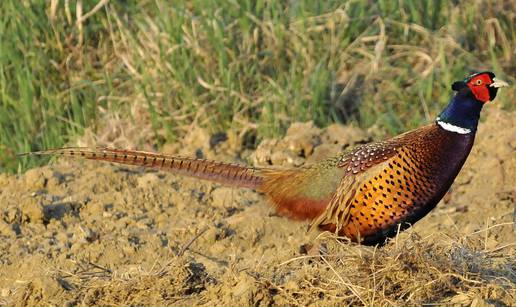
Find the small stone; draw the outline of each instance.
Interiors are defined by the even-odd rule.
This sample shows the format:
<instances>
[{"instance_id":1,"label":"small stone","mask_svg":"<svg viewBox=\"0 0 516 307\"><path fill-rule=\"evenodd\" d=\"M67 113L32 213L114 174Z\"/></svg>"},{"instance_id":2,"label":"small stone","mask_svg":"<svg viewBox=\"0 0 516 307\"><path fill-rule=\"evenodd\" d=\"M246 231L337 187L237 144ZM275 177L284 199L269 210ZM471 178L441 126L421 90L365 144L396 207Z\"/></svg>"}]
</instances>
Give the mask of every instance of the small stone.
<instances>
[{"instance_id":1,"label":"small stone","mask_svg":"<svg viewBox=\"0 0 516 307\"><path fill-rule=\"evenodd\" d=\"M327 144L325 143L315 147L313 154L306 160L309 162L314 162L321 161L327 158L335 156L341 151L341 146L340 146L336 144Z\"/></svg>"},{"instance_id":2,"label":"small stone","mask_svg":"<svg viewBox=\"0 0 516 307\"><path fill-rule=\"evenodd\" d=\"M42 233L42 237L46 239L50 239L54 238L54 233L51 231L47 231L49 230L45 231L46 232Z\"/></svg>"},{"instance_id":3,"label":"small stone","mask_svg":"<svg viewBox=\"0 0 516 307\"><path fill-rule=\"evenodd\" d=\"M62 244L66 244L68 241L68 235L64 232L57 232L55 236L54 237L56 240Z\"/></svg>"},{"instance_id":4,"label":"small stone","mask_svg":"<svg viewBox=\"0 0 516 307\"><path fill-rule=\"evenodd\" d=\"M320 144L321 142L319 135L320 135L322 130L314 126L313 122L307 122L305 123L293 123L288 129L285 137L282 142L284 142L287 149L297 156L304 157L308 157L312 154L314 147Z\"/></svg>"},{"instance_id":5,"label":"small stone","mask_svg":"<svg viewBox=\"0 0 516 307\"><path fill-rule=\"evenodd\" d=\"M318 244L320 243L314 244L308 243L300 246L299 252L302 254L313 256L318 255L322 255L327 254L327 246L324 244Z\"/></svg>"},{"instance_id":6,"label":"small stone","mask_svg":"<svg viewBox=\"0 0 516 307\"><path fill-rule=\"evenodd\" d=\"M25 174L25 185L29 188L35 190L41 189L45 187L46 180L42 175L39 169L30 169L32 170L28 170Z\"/></svg>"},{"instance_id":7,"label":"small stone","mask_svg":"<svg viewBox=\"0 0 516 307\"><path fill-rule=\"evenodd\" d=\"M52 174L47 175L46 179L47 177L46 187L48 190L59 191L61 188L61 184L63 184L64 183L66 178L64 174L57 172L53 171Z\"/></svg>"},{"instance_id":8,"label":"small stone","mask_svg":"<svg viewBox=\"0 0 516 307\"><path fill-rule=\"evenodd\" d=\"M155 184L159 180L158 176L154 173L147 173L142 176L137 178L137 184L139 188L147 188Z\"/></svg>"},{"instance_id":9,"label":"small stone","mask_svg":"<svg viewBox=\"0 0 516 307\"><path fill-rule=\"evenodd\" d=\"M338 124L334 124L329 126L325 129L325 133L323 138L325 139L327 143L333 144L344 145L351 145L368 141L370 140L366 132L356 127L350 126L345 126Z\"/></svg>"},{"instance_id":10,"label":"small stone","mask_svg":"<svg viewBox=\"0 0 516 307\"><path fill-rule=\"evenodd\" d=\"M235 284L232 290L233 294L235 297L244 296L244 297L250 295L251 292L252 294L252 289L255 289L256 287L254 280L252 277L244 273L240 273L237 277L238 281L236 285Z\"/></svg>"},{"instance_id":11,"label":"small stone","mask_svg":"<svg viewBox=\"0 0 516 307\"><path fill-rule=\"evenodd\" d=\"M12 227L7 223L1 220L0 221L0 235L10 237L15 237L16 234Z\"/></svg>"},{"instance_id":12,"label":"small stone","mask_svg":"<svg viewBox=\"0 0 516 307\"><path fill-rule=\"evenodd\" d=\"M44 189L46 185L49 178L53 177L53 172L50 170L46 168L35 168L28 170L25 174L25 183L28 188L32 190L39 190Z\"/></svg>"},{"instance_id":13,"label":"small stone","mask_svg":"<svg viewBox=\"0 0 516 307\"><path fill-rule=\"evenodd\" d=\"M83 250L85 249L85 243L77 242L78 243L73 243L70 249L70 251L74 254L78 254Z\"/></svg>"},{"instance_id":14,"label":"small stone","mask_svg":"<svg viewBox=\"0 0 516 307\"><path fill-rule=\"evenodd\" d=\"M5 297L7 297L11 295L11 290L7 288L3 288L2 290L1 288L0 295L0 296Z\"/></svg>"},{"instance_id":15,"label":"small stone","mask_svg":"<svg viewBox=\"0 0 516 307\"><path fill-rule=\"evenodd\" d=\"M202 234L202 240L208 244L208 246L213 247L213 245L217 240L217 238L219 231L217 228L211 227L206 232Z\"/></svg>"},{"instance_id":16,"label":"small stone","mask_svg":"<svg viewBox=\"0 0 516 307\"><path fill-rule=\"evenodd\" d=\"M293 152L285 150L283 151L278 151L273 153L270 158L272 165L289 166L299 166L303 164L305 160L302 158L296 155Z\"/></svg>"},{"instance_id":17,"label":"small stone","mask_svg":"<svg viewBox=\"0 0 516 307\"><path fill-rule=\"evenodd\" d=\"M210 150L209 141L210 143L210 135L206 129L196 126L194 126L187 134L184 138L184 143L182 143L186 145L179 148L179 155L187 156L191 156L193 154L199 149L204 153L208 153Z\"/></svg>"},{"instance_id":18,"label":"small stone","mask_svg":"<svg viewBox=\"0 0 516 307\"><path fill-rule=\"evenodd\" d=\"M212 191L210 194L212 198L214 207L215 206L223 206L229 202L234 196L235 194L235 190L231 188L225 187L219 187Z\"/></svg>"},{"instance_id":19,"label":"small stone","mask_svg":"<svg viewBox=\"0 0 516 307\"><path fill-rule=\"evenodd\" d=\"M292 165L297 167L302 165L305 163L305 159L299 156L298 156L291 152L286 152L285 155L287 165Z\"/></svg>"},{"instance_id":20,"label":"small stone","mask_svg":"<svg viewBox=\"0 0 516 307\"><path fill-rule=\"evenodd\" d=\"M320 134L321 129L317 128L314 124L312 120L308 122L303 122L305 123L298 122L292 123L289 128L288 128L286 133L286 137L298 135L302 135L311 134L315 135Z\"/></svg>"},{"instance_id":21,"label":"small stone","mask_svg":"<svg viewBox=\"0 0 516 307\"><path fill-rule=\"evenodd\" d=\"M165 213L160 213L156 218L156 220L155 220L158 227L162 227L167 224L170 220L170 217Z\"/></svg>"},{"instance_id":22,"label":"small stone","mask_svg":"<svg viewBox=\"0 0 516 307\"><path fill-rule=\"evenodd\" d=\"M1 173L0 176L0 186L5 187L8 183L10 179L9 177L10 177L9 175L5 173Z\"/></svg>"},{"instance_id":23,"label":"small stone","mask_svg":"<svg viewBox=\"0 0 516 307\"><path fill-rule=\"evenodd\" d=\"M460 293L451 298L452 299L448 302L451 304L455 304L459 305L464 306L470 305L472 301L470 297L466 294L464 293Z\"/></svg>"},{"instance_id":24,"label":"small stone","mask_svg":"<svg viewBox=\"0 0 516 307\"><path fill-rule=\"evenodd\" d=\"M299 290L299 286L297 282L290 280L291 281L287 281L284 285L284 288L289 291L294 291L294 292Z\"/></svg>"},{"instance_id":25,"label":"small stone","mask_svg":"<svg viewBox=\"0 0 516 307\"><path fill-rule=\"evenodd\" d=\"M63 290L63 288L58 281L50 276L43 276L40 278L36 279L35 285L37 285L37 287L41 289L41 292L43 296L43 299L49 299L53 298L58 297Z\"/></svg>"},{"instance_id":26,"label":"small stone","mask_svg":"<svg viewBox=\"0 0 516 307\"><path fill-rule=\"evenodd\" d=\"M4 214L4 219L7 223L11 223L10 224L18 221L19 222L21 218L21 211L20 209L13 206L11 207L9 207L4 211L3 216Z\"/></svg>"},{"instance_id":27,"label":"small stone","mask_svg":"<svg viewBox=\"0 0 516 307\"><path fill-rule=\"evenodd\" d=\"M254 152L251 157L254 165L261 166L267 166L271 164L271 158L272 152L276 150L276 147L279 141L271 139L266 139L261 142L258 146Z\"/></svg>"},{"instance_id":28,"label":"small stone","mask_svg":"<svg viewBox=\"0 0 516 307\"><path fill-rule=\"evenodd\" d=\"M72 239L74 243L74 245L77 243L90 243L98 239L98 234L90 228L82 226L78 226L75 230Z\"/></svg>"},{"instance_id":29,"label":"small stone","mask_svg":"<svg viewBox=\"0 0 516 307\"><path fill-rule=\"evenodd\" d=\"M124 245L122 248L123 253L127 256L130 256L135 254L135 247L128 245Z\"/></svg>"},{"instance_id":30,"label":"small stone","mask_svg":"<svg viewBox=\"0 0 516 307\"><path fill-rule=\"evenodd\" d=\"M40 201L30 197L26 197L21 200L20 205L21 210L22 214L22 221L32 223L41 223L45 220L44 207Z\"/></svg>"}]
</instances>

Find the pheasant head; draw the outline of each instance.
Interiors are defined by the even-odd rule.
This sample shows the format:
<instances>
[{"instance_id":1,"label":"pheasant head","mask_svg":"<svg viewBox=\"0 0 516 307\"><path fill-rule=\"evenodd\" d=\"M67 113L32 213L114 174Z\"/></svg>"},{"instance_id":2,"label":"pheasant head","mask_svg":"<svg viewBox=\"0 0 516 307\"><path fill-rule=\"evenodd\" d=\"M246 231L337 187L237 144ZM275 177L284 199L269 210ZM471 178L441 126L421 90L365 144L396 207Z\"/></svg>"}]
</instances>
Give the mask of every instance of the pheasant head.
<instances>
[{"instance_id":1,"label":"pheasant head","mask_svg":"<svg viewBox=\"0 0 516 307\"><path fill-rule=\"evenodd\" d=\"M508 86L507 83L496 78L494 73L487 71L473 74L461 81L457 81L452 84L452 89L458 92L441 114L437 117L437 123L442 127L447 130L463 134L472 133L476 131L481 110L484 104L495 99L497 92L500 87Z\"/></svg>"}]
</instances>

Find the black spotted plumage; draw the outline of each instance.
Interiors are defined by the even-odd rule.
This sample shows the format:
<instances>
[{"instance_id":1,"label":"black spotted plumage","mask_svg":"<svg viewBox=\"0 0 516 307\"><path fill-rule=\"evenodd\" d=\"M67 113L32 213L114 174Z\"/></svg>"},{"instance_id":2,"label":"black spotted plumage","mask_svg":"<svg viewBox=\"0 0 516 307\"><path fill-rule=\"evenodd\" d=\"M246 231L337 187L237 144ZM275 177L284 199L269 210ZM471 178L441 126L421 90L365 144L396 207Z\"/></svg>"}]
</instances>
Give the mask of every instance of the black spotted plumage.
<instances>
[{"instance_id":1,"label":"black spotted plumage","mask_svg":"<svg viewBox=\"0 0 516 307\"><path fill-rule=\"evenodd\" d=\"M361 182L355 186L356 191L350 203L348 215L350 220L337 231L341 234L353 240L371 244L380 242L393 235L397 230L399 224L402 229L415 222L429 212L443 196L462 166L472 147L474 138L472 135L461 135L444 130L435 123L386 142L382 142L381 148L376 145L364 145L341 158L341 166L354 175L361 173ZM317 225L325 229L336 230L336 225L332 222L332 216L328 216L323 220L316 221ZM362 168L355 162L360 161L374 162L374 171L366 167ZM335 204L342 206L346 201Z\"/></svg>"}]
</instances>

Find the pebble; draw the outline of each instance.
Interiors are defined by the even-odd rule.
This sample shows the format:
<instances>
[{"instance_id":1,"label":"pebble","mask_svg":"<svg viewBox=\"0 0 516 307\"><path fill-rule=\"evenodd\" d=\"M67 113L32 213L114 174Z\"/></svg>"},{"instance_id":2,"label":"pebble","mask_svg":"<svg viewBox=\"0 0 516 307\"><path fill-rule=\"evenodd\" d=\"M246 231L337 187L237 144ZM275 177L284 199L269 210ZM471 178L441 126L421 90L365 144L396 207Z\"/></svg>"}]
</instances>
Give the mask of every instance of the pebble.
<instances>
[{"instance_id":1,"label":"pebble","mask_svg":"<svg viewBox=\"0 0 516 307\"><path fill-rule=\"evenodd\" d=\"M0 186L4 187L8 184L11 179L9 178L10 176L8 174L4 173L0 173Z\"/></svg>"},{"instance_id":2,"label":"pebble","mask_svg":"<svg viewBox=\"0 0 516 307\"><path fill-rule=\"evenodd\" d=\"M325 133L323 135L323 139L328 143L332 144L347 145L345 144L353 145L359 143L365 142L370 140L368 134L363 130L357 127L349 126L345 126L338 124L332 124L325 129Z\"/></svg>"},{"instance_id":3,"label":"pebble","mask_svg":"<svg viewBox=\"0 0 516 307\"><path fill-rule=\"evenodd\" d=\"M236 190L228 187L219 187L214 190L210 193L212 200L212 204L215 206L219 207L223 207L231 202L231 200L236 194Z\"/></svg>"},{"instance_id":4,"label":"pebble","mask_svg":"<svg viewBox=\"0 0 516 307\"><path fill-rule=\"evenodd\" d=\"M48 179L52 177L53 176L53 172L49 169L45 168L35 168L27 171L24 176L25 178L25 184L29 189L34 190L39 190L44 189L47 183Z\"/></svg>"},{"instance_id":5,"label":"pebble","mask_svg":"<svg viewBox=\"0 0 516 307\"><path fill-rule=\"evenodd\" d=\"M64 245L66 245L68 241L68 236L66 232L60 231L61 232L57 232L54 237L59 242Z\"/></svg>"},{"instance_id":6,"label":"pebble","mask_svg":"<svg viewBox=\"0 0 516 307\"><path fill-rule=\"evenodd\" d=\"M72 240L74 244L79 243L90 243L98 239L98 234L94 231L88 227L78 225L75 229L73 235Z\"/></svg>"},{"instance_id":7,"label":"pebble","mask_svg":"<svg viewBox=\"0 0 516 307\"><path fill-rule=\"evenodd\" d=\"M309 162L315 163L315 162L324 160L324 159L338 155L341 151L341 146L336 144L320 144L322 145L315 147L313 154L306 160Z\"/></svg>"},{"instance_id":8,"label":"pebble","mask_svg":"<svg viewBox=\"0 0 516 307\"><path fill-rule=\"evenodd\" d=\"M153 173L147 173L137 178L137 184L139 188L147 188L152 187L155 183L159 181L157 174Z\"/></svg>"},{"instance_id":9,"label":"pebble","mask_svg":"<svg viewBox=\"0 0 516 307\"><path fill-rule=\"evenodd\" d=\"M41 202L31 197L24 197L20 202L20 207L22 214L22 222L38 223L42 223L44 221L45 217L44 211L44 207Z\"/></svg>"},{"instance_id":10,"label":"pebble","mask_svg":"<svg viewBox=\"0 0 516 307\"><path fill-rule=\"evenodd\" d=\"M165 213L162 213L158 215L155 220L157 225L159 228L163 227L170 221L170 217Z\"/></svg>"},{"instance_id":11,"label":"pebble","mask_svg":"<svg viewBox=\"0 0 516 307\"><path fill-rule=\"evenodd\" d=\"M9 207L3 212L4 220L8 223L13 223L20 220L21 216L21 212L19 208L13 207Z\"/></svg>"},{"instance_id":12,"label":"pebble","mask_svg":"<svg viewBox=\"0 0 516 307\"><path fill-rule=\"evenodd\" d=\"M78 254L82 251L85 250L85 244L81 242L76 242L78 243L73 243L70 249L70 251L74 254Z\"/></svg>"},{"instance_id":13,"label":"pebble","mask_svg":"<svg viewBox=\"0 0 516 307\"><path fill-rule=\"evenodd\" d=\"M2 288L0 292L0 296L5 297L7 297L11 295L11 290L7 288Z\"/></svg>"},{"instance_id":14,"label":"pebble","mask_svg":"<svg viewBox=\"0 0 516 307\"><path fill-rule=\"evenodd\" d=\"M12 228L9 224L1 220L0 221L0 235L10 237L15 237L16 234Z\"/></svg>"}]
</instances>

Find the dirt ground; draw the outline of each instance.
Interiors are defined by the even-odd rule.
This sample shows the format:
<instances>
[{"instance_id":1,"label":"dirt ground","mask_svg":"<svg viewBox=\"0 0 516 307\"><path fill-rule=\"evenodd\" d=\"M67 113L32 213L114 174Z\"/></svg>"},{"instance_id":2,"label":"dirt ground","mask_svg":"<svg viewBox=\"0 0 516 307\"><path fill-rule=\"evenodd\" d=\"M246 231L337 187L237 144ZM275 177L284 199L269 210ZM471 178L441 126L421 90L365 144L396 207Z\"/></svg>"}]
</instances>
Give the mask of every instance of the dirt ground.
<instances>
[{"instance_id":1,"label":"dirt ground","mask_svg":"<svg viewBox=\"0 0 516 307\"><path fill-rule=\"evenodd\" d=\"M31 170L21 175L0 174L0 304L15 305L183 305L342 305L398 305L432 303L450 303L479 306L489 305L500 306L516 304L515 202L516 196L516 114L493 109L484 112L472 154L445 199L425 218L383 247L365 247L339 240L329 233L308 233L306 223L290 221L276 215L259 194L250 190L229 188L163 172L97 162L60 159L48 166ZM322 130L307 123L293 125L283 140L265 140L255 152L244 150L231 138L211 137L199 128L179 146L170 145L168 151L227 161L249 161L254 164L299 165L320 159L346 147L378 138L378 132L335 125Z\"/></svg>"}]
</instances>

